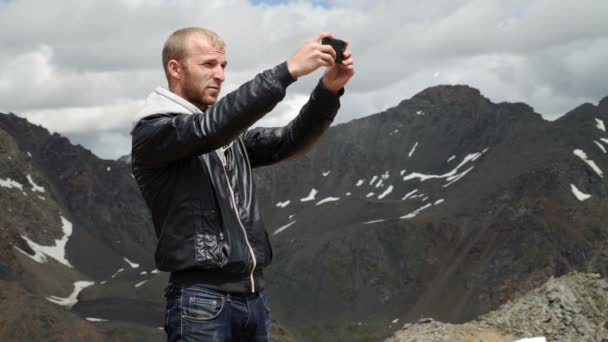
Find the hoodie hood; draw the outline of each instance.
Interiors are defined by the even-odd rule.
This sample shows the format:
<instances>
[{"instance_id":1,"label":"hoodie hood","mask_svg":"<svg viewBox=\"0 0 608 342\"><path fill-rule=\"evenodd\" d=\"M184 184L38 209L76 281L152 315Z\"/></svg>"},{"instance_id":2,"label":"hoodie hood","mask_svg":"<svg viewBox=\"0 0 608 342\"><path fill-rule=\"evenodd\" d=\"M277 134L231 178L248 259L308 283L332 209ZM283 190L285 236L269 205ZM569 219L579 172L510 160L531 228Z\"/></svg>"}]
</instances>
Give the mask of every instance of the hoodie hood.
<instances>
[{"instance_id":1,"label":"hoodie hood","mask_svg":"<svg viewBox=\"0 0 608 342\"><path fill-rule=\"evenodd\" d=\"M198 113L203 113L200 109L185 99L162 87L157 87L146 99L143 107L135 116L132 123L132 129L138 121L146 116L154 114L175 113L191 114Z\"/></svg>"},{"instance_id":2,"label":"hoodie hood","mask_svg":"<svg viewBox=\"0 0 608 342\"><path fill-rule=\"evenodd\" d=\"M169 113L188 114L203 113L200 109L185 99L174 93L166 89L159 86L153 92L149 94L145 101L143 108L136 114L132 122L131 131L134 128L138 121L147 116L155 114L164 114ZM227 145L217 150L219 151L223 151L232 146L232 141ZM225 158L222 153L218 153L221 158Z\"/></svg>"}]
</instances>

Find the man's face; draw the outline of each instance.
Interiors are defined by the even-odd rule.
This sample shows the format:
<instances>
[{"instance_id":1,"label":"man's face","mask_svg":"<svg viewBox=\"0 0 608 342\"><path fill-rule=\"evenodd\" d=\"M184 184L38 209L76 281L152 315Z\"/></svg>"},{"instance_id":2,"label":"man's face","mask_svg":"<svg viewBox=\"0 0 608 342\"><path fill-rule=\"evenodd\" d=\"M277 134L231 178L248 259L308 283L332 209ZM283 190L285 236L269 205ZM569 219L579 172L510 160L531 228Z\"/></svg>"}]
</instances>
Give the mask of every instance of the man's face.
<instances>
[{"instance_id":1,"label":"man's face","mask_svg":"<svg viewBox=\"0 0 608 342\"><path fill-rule=\"evenodd\" d=\"M213 47L206 37L198 35L194 35L190 38L188 53L182 64L184 69L183 76L183 95L185 99L201 108L215 104L219 96L222 84L225 78L224 69L227 63L225 53L225 51Z\"/></svg>"}]
</instances>

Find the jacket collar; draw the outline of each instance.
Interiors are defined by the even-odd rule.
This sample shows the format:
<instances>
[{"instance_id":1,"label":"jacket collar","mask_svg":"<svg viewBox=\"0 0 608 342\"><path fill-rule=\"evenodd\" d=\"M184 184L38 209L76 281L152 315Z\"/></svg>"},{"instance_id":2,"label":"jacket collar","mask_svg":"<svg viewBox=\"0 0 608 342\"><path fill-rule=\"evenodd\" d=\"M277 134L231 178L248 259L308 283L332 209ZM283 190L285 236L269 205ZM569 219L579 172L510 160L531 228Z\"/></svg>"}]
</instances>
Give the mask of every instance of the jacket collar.
<instances>
[{"instance_id":1,"label":"jacket collar","mask_svg":"<svg viewBox=\"0 0 608 342\"><path fill-rule=\"evenodd\" d=\"M159 86L153 92L149 94L145 101L143 108L135 116L132 123L133 126L141 119L149 115L155 114L176 113L188 114L203 113L198 107L176 94L166 89Z\"/></svg>"}]
</instances>

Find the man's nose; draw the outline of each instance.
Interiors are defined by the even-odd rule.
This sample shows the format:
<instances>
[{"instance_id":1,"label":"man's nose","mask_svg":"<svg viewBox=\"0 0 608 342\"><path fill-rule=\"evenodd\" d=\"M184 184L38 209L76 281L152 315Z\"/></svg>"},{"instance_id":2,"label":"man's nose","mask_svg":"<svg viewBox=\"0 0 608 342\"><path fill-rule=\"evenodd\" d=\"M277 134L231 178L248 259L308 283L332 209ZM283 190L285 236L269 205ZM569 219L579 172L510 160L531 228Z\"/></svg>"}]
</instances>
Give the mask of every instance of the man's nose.
<instances>
[{"instance_id":1,"label":"man's nose","mask_svg":"<svg viewBox=\"0 0 608 342\"><path fill-rule=\"evenodd\" d=\"M219 66L215 69L214 74L214 79L219 80L217 81L223 82L225 78L224 68L220 66Z\"/></svg>"}]
</instances>

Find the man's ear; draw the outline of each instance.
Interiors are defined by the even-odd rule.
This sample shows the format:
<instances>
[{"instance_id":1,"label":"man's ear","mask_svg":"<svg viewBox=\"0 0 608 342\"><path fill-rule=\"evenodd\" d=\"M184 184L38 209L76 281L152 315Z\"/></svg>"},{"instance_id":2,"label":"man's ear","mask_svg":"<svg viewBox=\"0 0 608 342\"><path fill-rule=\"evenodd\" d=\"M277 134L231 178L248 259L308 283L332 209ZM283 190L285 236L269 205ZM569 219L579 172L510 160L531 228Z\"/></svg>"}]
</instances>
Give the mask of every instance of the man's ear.
<instances>
[{"instance_id":1,"label":"man's ear","mask_svg":"<svg viewBox=\"0 0 608 342\"><path fill-rule=\"evenodd\" d=\"M182 64L178 61L174 59L173 59L168 62L167 67L168 70L171 76L176 79L181 79L183 72Z\"/></svg>"}]
</instances>

